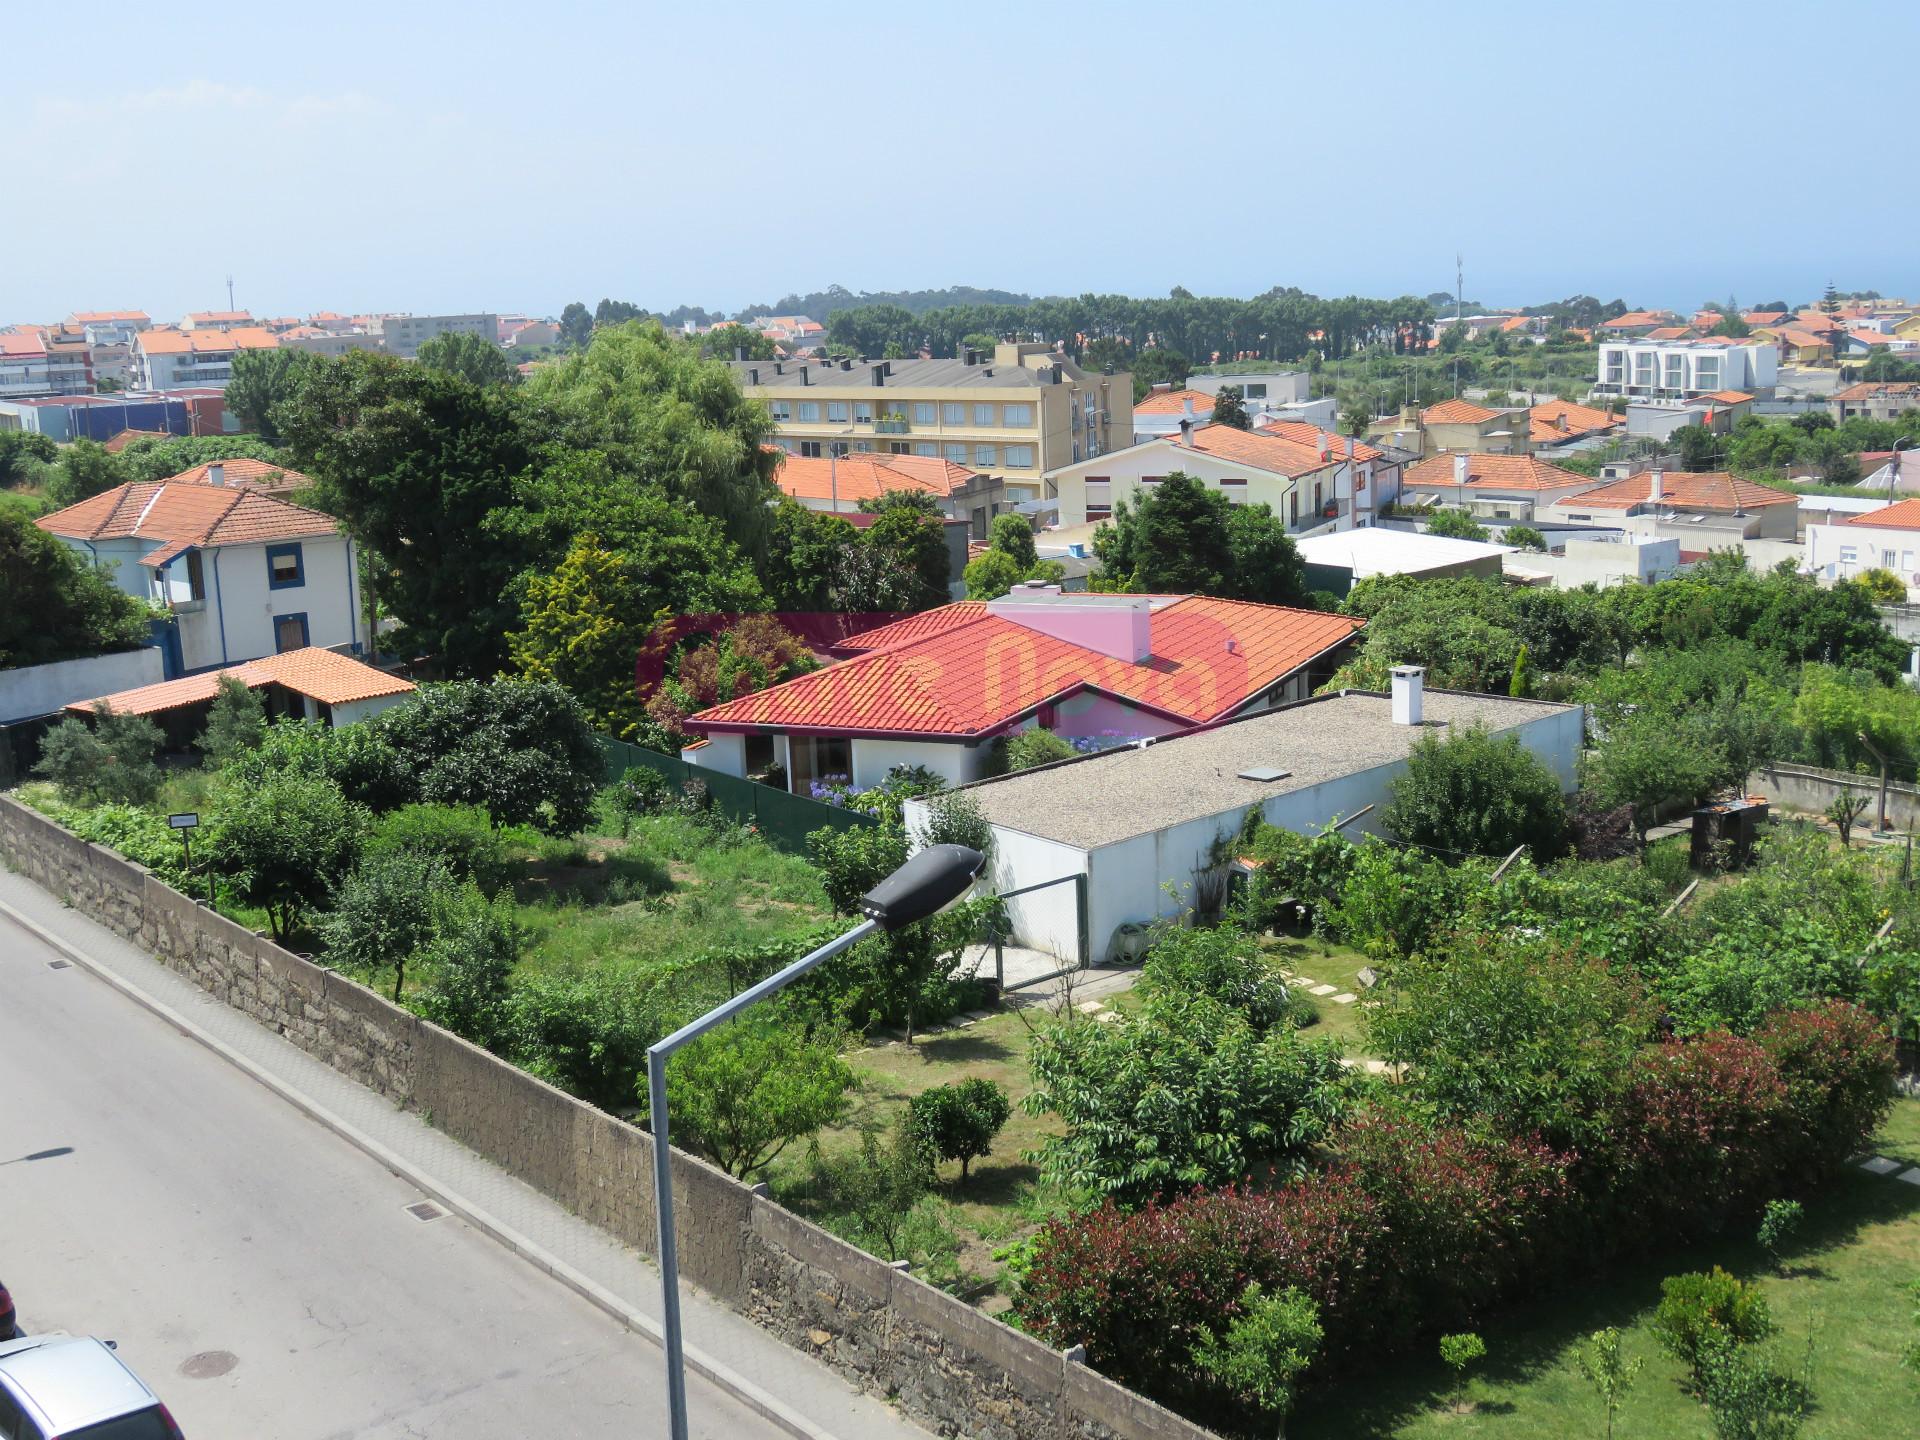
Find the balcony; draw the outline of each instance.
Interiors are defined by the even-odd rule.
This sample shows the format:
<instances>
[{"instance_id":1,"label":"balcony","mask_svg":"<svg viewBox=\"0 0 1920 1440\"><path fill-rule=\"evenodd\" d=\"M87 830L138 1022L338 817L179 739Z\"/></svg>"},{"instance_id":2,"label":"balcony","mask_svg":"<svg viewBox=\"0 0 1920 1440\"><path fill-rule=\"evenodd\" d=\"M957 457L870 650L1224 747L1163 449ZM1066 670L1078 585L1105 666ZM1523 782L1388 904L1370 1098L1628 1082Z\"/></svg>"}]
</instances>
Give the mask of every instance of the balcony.
<instances>
[{"instance_id":1,"label":"balcony","mask_svg":"<svg viewBox=\"0 0 1920 1440\"><path fill-rule=\"evenodd\" d=\"M910 424L904 417L878 419L873 422L873 429L876 434L905 434L910 433Z\"/></svg>"}]
</instances>

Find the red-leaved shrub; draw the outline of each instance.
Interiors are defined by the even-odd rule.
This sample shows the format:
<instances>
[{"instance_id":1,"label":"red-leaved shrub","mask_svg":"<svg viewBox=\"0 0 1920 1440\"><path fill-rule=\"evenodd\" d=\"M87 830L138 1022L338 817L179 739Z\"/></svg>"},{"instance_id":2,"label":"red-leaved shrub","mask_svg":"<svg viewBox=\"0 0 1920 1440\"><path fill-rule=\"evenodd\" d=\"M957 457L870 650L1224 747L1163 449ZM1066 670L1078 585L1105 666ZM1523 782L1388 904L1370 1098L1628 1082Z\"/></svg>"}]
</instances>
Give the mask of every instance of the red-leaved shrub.
<instances>
[{"instance_id":1,"label":"red-leaved shrub","mask_svg":"<svg viewBox=\"0 0 1920 1440\"><path fill-rule=\"evenodd\" d=\"M1834 999L1813 1007L1775 1013L1755 1032L1754 1039L1765 1050L1786 1087L1793 1148L1786 1161L1796 1178L1828 1169L1863 1149L1890 1112L1896 1068L1895 1038L1888 1026L1862 1007Z\"/></svg>"}]
</instances>

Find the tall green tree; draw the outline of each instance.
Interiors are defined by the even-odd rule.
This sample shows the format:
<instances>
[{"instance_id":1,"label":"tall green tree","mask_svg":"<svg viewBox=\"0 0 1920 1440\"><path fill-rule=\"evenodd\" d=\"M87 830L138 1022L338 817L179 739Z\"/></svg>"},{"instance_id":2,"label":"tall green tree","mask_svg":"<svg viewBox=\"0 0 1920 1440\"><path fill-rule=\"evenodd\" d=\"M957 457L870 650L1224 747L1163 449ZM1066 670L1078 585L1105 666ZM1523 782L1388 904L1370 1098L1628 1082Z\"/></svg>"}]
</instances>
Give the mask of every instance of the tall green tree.
<instances>
[{"instance_id":1,"label":"tall green tree","mask_svg":"<svg viewBox=\"0 0 1920 1440\"><path fill-rule=\"evenodd\" d=\"M307 370L317 358L312 352L288 348L240 350L234 357L230 379L224 391L225 406L240 418L245 428L272 444L283 438L273 410L296 394Z\"/></svg>"},{"instance_id":2,"label":"tall green tree","mask_svg":"<svg viewBox=\"0 0 1920 1440\"><path fill-rule=\"evenodd\" d=\"M743 396L727 365L701 357L696 346L666 333L656 322L633 323L597 330L586 353L538 369L523 388L557 415L565 439L576 448L603 451L617 473L655 487L720 522L728 537L756 561L763 556L770 527L770 504L779 497L771 481L777 455L768 449L773 424L764 406Z\"/></svg>"},{"instance_id":3,"label":"tall green tree","mask_svg":"<svg viewBox=\"0 0 1920 1440\"><path fill-rule=\"evenodd\" d=\"M0 656L0 670L134 648L147 642L148 610L139 600L120 591L103 571L95 569L62 541L37 527L19 505L0 505Z\"/></svg>"},{"instance_id":4,"label":"tall green tree","mask_svg":"<svg viewBox=\"0 0 1920 1440\"><path fill-rule=\"evenodd\" d=\"M1122 588L1153 593L1189 593L1278 604L1298 603L1305 596L1304 567L1284 525L1265 505L1235 505L1193 476L1176 471L1132 502L1121 500L1110 522L1096 531L1093 545L1107 577Z\"/></svg>"},{"instance_id":5,"label":"tall green tree","mask_svg":"<svg viewBox=\"0 0 1920 1440\"><path fill-rule=\"evenodd\" d=\"M591 339L593 328L593 317L582 302L575 301L567 304L562 311L559 321L562 344L570 349L584 350Z\"/></svg>"},{"instance_id":6,"label":"tall green tree","mask_svg":"<svg viewBox=\"0 0 1920 1440\"><path fill-rule=\"evenodd\" d=\"M699 336L697 342L703 355L724 361L743 360L766 361L775 359L775 345L771 338L760 331L736 322L717 326Z\"/></svg>"},{"instance_id":7,"label":"tall green tree","mask_svg":"<svg viewBox=\"0 0 1920 1440\"><path fill-rule=\"evenodd\" d=\"M64 508L125 483L129 477L119 457L92 440L82 438L63 447L58 461L47 474L45 488L46 499L57 507Z\"/></svg>"},{"instance_id":8,"label":"tall green tree","mask_svg":"<svg viewBox=\"0 0 1920 1440\"><path fill-rule=\"evenodd\" d=\"M317 479L316 503L341 518L360 543L373 551L378 597L408 628L419 651L436 653L454 675L492 674L501 667L519 608L507 587L540 554L511 530L489 533L484 522L494 511L517 505L520 478L533 466L545 425L521 397L526 387L477 387L455 376L383 355L357 352L314 366L279 414L296 466Z\"/></svg>"},{"instance_id":9,"label":"tall green tree","mask_svg":"<svg viewBox=\"0 0 1920 1440\"><path fill-rule=\"evenodd\" d=\"M469 333L446 333L433 338L420 345L416 358L417 363L425 367L453 375L479 386L508 384L518 380L518 372L499 346L482 336Z\"/></svg>"},{"instance_id":10,"label":"tall green tree","mask_svg":"<svg viewBox=\"0 0 1920 1440\"><path fill-rule=\"evenodd\" d=\"M1565 806L1559 781L1543 762L1522 747L1515 735L1495 736L1474 728L1418 738L1408 758L1407 771L1391 784L1392 801L1380 818L1395 837L1424 847L1461 854L1503 856L1524 845L1540 863L1556 858L1565 849Z\"/></svg>"},{"instance_id":11,"label":"tall green tree","mask_svg":"<svg viewBox=\"0 0 1920 1440\"><path fill-rule=\"evenodd\" d=\"M1214 423L1244 431L1251 430L1251 420L1245 407L1243 391L1239 386L1224 386L1216 393L1212 419Z\"/></svg>"},{"instance_id":12,"label":"tall green tree","mask_svg":"<svg viewBox=\"0 0 1920 1440\"><path fill-rule=\"evenodd\" d=\"M335 885L353 868L367 816L361 808L348 802L334 781L294 771L269 772L259 784L236 789L228 798L210 840L211 864L228 880L238 898L265 911L276 939L286 940L307 910L324 907Z\"/></svg>"}]
</instances>

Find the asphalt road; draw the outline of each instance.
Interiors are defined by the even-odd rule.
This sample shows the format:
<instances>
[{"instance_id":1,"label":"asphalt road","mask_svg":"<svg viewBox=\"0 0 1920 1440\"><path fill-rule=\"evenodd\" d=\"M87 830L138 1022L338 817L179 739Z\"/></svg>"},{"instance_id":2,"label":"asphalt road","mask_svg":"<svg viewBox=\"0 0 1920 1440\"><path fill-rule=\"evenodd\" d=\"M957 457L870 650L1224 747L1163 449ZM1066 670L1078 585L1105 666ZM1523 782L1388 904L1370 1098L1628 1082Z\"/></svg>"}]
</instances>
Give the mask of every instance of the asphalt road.
<instances>
[{"instance_id":1,"label":"asphalt road","mask_svg":"<svg viewBox=\"0 0 1920 1440\"><path fill-rule=\"evenodd\" d=\"M60 955L0 916L0 1270L28 1331L63 1330L118 1340L121 1355L166 1402L190 1440L349 1437L655 1437L666 1432L660 1351L449 1214L423 1223L404 1209L426 1197L211 1053L78 967L50 968ZM696 1376L688 1377L694 1435L750 1440L785 1434ZM66 1147L72 1152L31 1160L19 1157Z\"/></svg>"}]
</instances>

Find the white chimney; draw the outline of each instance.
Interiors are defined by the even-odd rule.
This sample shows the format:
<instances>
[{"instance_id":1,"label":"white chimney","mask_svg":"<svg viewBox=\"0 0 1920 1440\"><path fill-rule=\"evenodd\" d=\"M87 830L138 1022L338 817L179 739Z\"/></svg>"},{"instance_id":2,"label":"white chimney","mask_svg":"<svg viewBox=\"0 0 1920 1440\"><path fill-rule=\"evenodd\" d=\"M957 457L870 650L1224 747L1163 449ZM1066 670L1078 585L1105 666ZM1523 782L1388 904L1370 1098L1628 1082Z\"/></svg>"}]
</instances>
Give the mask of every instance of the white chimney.
<instances>
[{"instance_id":1,"label":"white chimney","mask_svg":"<svg viewBox=\"0 0 1920 1440\"><path fill-rule=\"evenodd\" d=\"M1190 395L1183 398L1183 413L1188 416L1192 416L1194 412L1194 403L1193 399Z\"/></svg>"},{"instance_id":2,"label":"white chimney","mask_svg":"<svg viewBox=\"0 0 1920 1440\"><path fill-rule=\"evenodd\" d=\"M1423 723L1424 667L1407 665L1392 667L1392 718L1395 725L1418 726Z\"/></svg>"},{"instance_id":3,"label":"white chimney","mask_svg":"<svg viewBox=\"0 0 1920 1440\"><path fill-rule=\"evenodd\" d=\"M1649 501L1657 504L1664 498L1664 478L1663 471L1659 469L1654 469L1649 472Z\"/></svg>"},{"instance_id":4,"label":"white chimney","mask_svg":"<svg viewBox=\"0 0 1920 1440\"><path fill-rule=\"evenodd\" d=\"M1180 443L1191 447L1191 441L1193 425L1191 419L1182 418L1179 425Z\"/></svg>"},{"instance_id":5,"label":"white chimney","mask_svg":"<svg viewBox=\"0 0 1920 1440\"><path fill-rule=\"evenodd\" d=\"M1461 486L1467 485L1469 478L1469 455L1464 452L1454 455L1453 464L1454 484Z\"/></svg>"},{"instance_id":6,"label":"white chimney","mask_svg":"<svg viewBox=\"0 0 1920 1440\"><path fill-rule=\"evenodd\" d=\"M224 465L220 462L214 462L207 465L207 479L210 484L216 486L223 486L225 482L224 477Z\"/></svg>"}]
</instances>

